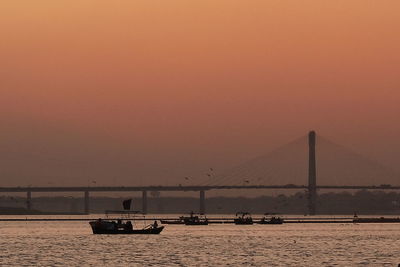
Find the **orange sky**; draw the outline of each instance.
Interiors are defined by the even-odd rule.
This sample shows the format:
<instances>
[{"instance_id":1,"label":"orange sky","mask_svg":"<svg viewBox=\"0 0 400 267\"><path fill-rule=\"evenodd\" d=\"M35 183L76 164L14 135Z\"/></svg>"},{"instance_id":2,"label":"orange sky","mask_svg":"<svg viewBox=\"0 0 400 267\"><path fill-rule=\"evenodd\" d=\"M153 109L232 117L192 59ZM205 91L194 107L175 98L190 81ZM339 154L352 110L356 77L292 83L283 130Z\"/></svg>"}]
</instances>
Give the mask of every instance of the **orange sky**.
<instances>
[{"instance_id":1,"label":"orange sky","mask_svg":"<svg viewBox=\"0 0 400 267\"><path fill-rule=\"evenodd\" d=\"M210 166L225 168L276 147L306 133L310 129L399 170L400 144L399 104L400 100L400 26L400 1L317 1L234 1L230 0L174 1L83 1L1 1L0 6L0 152L0 175L14 179L3 179L0 185L16 185L56 183L81 184L94 177L102 184L111 184L110 176L115 176L114 183L160 183L175 182L187 174L201 173Z\"/></svg>"}]
</instances>

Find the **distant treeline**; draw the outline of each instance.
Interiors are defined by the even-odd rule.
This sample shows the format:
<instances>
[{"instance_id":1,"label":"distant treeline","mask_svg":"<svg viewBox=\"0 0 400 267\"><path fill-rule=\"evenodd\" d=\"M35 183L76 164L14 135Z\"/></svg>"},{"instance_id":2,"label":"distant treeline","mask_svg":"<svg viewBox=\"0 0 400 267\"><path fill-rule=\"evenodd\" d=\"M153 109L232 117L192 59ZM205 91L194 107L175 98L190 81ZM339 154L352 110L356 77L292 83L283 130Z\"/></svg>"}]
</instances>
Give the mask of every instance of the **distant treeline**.
<instances>
[{"instance_id":1,"label":"distant treeline","mask_svg":"<svg viewBox=\"0 0 400 267\"><path fill-rule=\"evenodd\" d=\"M379 191L367 191L363 190L352 194L347 192L335 193L323 193L318 196L317 207L317 213L322 214L370 214L400 214L400 193ZM236 197L211 197L206 199L206 212L210 214L233 214L239 211L247 211L256 214L269 213L292 214L305 214L307 210L307 195L304 191L291 195L263 196L254 198ZM199 198L177 197L149 197L147 205L148 209L148 213L158 213L162 214L171 213L181 214L199 210ZM32 208L38 211L49 212L82 213L84 206L83 198L61 197L38 197L32 199ZM126 198L94 197L90 199L90 209L91 213L102 213L106 210L122 210L122 201ZM4 196L0 198L0 213L10 213L10 210L16 213L25 214L26 199L21 197L6 197ZM142 204L142 198L133 198L133 209L137 210L141 210Z\"/></svg>"}]
</instances>

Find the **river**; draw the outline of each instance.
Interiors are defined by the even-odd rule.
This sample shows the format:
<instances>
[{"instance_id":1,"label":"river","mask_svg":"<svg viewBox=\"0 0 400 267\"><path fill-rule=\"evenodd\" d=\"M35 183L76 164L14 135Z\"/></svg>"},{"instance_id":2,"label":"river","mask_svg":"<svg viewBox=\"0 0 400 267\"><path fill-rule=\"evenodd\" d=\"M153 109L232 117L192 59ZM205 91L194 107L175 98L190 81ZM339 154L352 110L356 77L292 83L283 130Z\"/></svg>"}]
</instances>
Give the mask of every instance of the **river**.
<instances>
[{"instance_id":1,"label":"river","mask_svg":"<svg viewBox=\"0 0 400 267\"><path fill-rule=\"evenodd\" d=\"M315 224L247 225L241 226L232 224L200 226L168 225L160 235L93 235L88 223L84 221L62 221L58 222L0 222L0 266L164 266L219 266L224 265L237 266L396 266L400 261L400 224L354 224L350 223L336 224Z\"/></svg>"}]
</instances>

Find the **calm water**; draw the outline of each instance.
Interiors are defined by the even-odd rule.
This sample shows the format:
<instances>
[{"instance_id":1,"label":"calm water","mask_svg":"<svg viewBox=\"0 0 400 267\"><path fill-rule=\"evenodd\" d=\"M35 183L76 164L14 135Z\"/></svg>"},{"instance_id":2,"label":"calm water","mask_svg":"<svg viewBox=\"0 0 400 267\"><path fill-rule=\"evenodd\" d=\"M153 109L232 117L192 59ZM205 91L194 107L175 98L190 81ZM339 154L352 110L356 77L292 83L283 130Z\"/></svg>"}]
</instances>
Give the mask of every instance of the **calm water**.
<instances>
[{"instance_id":1,"label":"calm water","mask_svg":"<svg viewBox=\"0 0 400 267\"><path fill-rule=\"evenodd\" d=\"M351 266L363 265L368 266L396 266L400 261L400 224L297 224L240 226L230 225L191 226L175 225L167 225L161 235L145 235L109 236L93 235L87 222L0 222L0 266L19 266L88 266L92 265L125 266L215 266L222 265L239 266L243 265L258 266Z\"/></svg>"}]
</instances>

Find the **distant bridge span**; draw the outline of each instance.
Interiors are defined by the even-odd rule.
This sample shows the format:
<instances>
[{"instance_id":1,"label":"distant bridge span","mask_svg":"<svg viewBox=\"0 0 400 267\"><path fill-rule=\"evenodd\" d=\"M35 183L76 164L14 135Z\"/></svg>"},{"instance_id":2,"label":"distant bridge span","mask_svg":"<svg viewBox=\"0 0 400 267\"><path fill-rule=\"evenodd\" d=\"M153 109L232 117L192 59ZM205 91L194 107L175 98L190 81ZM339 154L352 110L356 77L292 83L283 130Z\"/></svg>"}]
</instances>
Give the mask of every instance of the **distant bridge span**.
<instances>
[{"instance_id":1,"label":"distant bridge span","mask_svg":"<svg viewBox=\"0 0 400 267\"><path fill-rule=\"evenodd\" d=\"M195 191L200 192L200 213L205 213L205 191L214 190L245 189L305 189L309 189L309 185L300 185L289 184L285 185L235 185L203 186L107 186L85 187L0 187L0 192L7 192L11 193L20 192L25 192L27 195L27 209L31 210L32 196L32 192L84 192L84 209L85 213L89 214L89 192L142 192L142 212L147 214L147 192L150 191ZM315 187L318 189L337 189L358 190L362 189L375 190L399 190L400 186L382 185L377 186L373 185L368 186L354 185L320 185Z\"/></svg>"},{"instance_id":2,"label":"distant bridge span","mask_svg":"<svg viewBox=\"0 0 400 267\"><path fill-rule=\"evenodd\" d=\"M308 189L308 185L299 185L290 184L286 185L220 185L190 186L106 186L84 187L0 187L0 192L87 192L123 192L146 191L205 191L212 190L235 189ZM363 189L378 190L399 190L400 186L382 185L377 186L375 185L318 185L316 189L350 189L359 190Z\"/></svg>"},{"instance_id":3,"label":"distant bridge span","mask_svg":"<svg viewBox=\"0 0 400 267\"><path fill-rule=\"evenodd\" d=\"M142 191L142 209L143 213L147 213L147 192L158 191L196 191L200 193L200 213L205 213L205 192L211 190L247 189L283 189L306 190L308 193L308 212L311 216L316 214L317 192L318 189L330 189L359 190L363 189L367 190L400 190L400 185L392 186L388 184L374 185L317 185L316 142L316 133L312 130L308 135L308 148L309 153L308 158L308 185L302 185L289 184L281 185L255 185L255 183L249 183L248 180L243 180L248 183L245 185L227 185L230 178L227 181L224 177L219 181L219 185L191 185L163 186L103 186L71 187L0 187L0 192L26 192L27 196L27 209L31 209L31 198L32 192L84 192L84 209L85 213L89 213L89 192L129 192Z\"/></svg>"}]
</instances>

